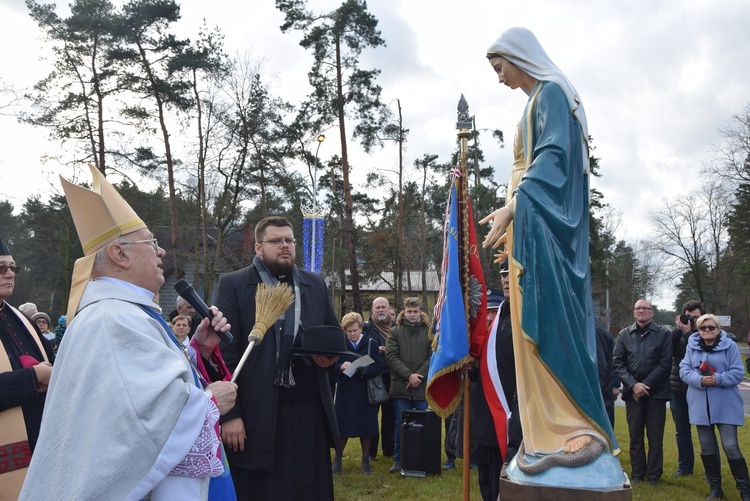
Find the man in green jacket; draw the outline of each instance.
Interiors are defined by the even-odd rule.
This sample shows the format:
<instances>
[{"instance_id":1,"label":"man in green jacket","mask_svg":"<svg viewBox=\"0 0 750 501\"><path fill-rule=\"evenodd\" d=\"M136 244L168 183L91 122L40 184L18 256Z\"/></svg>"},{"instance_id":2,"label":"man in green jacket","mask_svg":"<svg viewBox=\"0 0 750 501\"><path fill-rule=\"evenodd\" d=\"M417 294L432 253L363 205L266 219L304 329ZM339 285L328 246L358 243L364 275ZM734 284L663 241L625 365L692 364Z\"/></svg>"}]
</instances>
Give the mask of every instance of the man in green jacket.
<instances>
[{"instance_id":1,"label":"man in green jacket","mask_svg":"<svg viewBox=\"0 0 750 501\"><path fill-rule=\"evenodd\" d=\"M394 446L394 463L390 470L391 474L401 471L400 458L400 428L402 411L410 409L427 409L424 380L427 376L431 354L431 342L428 335L428 316L420 310L421 304L418 298L411 297L404 300L404 310L397 318L397 325L391 329L391 333L386 344L385 359L391 371L391 383L389 395L392 400L395 414Z\"/></svg>"}]
</instances>

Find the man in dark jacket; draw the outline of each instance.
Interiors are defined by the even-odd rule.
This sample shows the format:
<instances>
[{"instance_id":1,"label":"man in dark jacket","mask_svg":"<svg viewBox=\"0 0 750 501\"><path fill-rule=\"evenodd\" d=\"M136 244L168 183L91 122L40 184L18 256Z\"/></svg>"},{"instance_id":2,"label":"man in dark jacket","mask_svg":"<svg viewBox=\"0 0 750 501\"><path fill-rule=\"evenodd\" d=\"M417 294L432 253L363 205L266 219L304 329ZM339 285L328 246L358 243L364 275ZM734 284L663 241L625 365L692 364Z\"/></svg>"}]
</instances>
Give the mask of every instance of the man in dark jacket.
<instances>
[{"instance_id":1,"label":"man in dark jacket","mask_svg":"<svg viewBox=\"0 0 750 501\"><path fill-rule=\"evenodd\" d=\"M269 217L260 221L255 230L255 258L250 266L222 276L218 288L216 300L232 328L233 340L221 348L228 368L233 372L248 344L247 336L256 321L255 294L259 284L287 283L294 290L295 301L276 324L270 327L262 342L253 349L236 381L239 387L236 407L222 417L222 433L238 499L245 501L278 499L333 500L333 480L331 468L330 447L340 451L339 434L333 404L328 367L335 363L336 358L319 355L293 357L292 349L300 346L306 328L322 325L340 327L330 302L324 282L319 275L295 267L295 240L291 224L285 218Z\"/></svg>"},{"instance_id":2,"label":"man in dark jacket","mask_svg":"<svg viewBox=\"0 0 750 501\"><path fill-rule=\"evenodd\" d=\"M384 358L386 341L390 335L390 329L396 324L392 320L390 314L391 307L388 300L382 296L373 300L370 319L363 326L363 334L377 342L381 354ZM390 457L394 454L394 424L395 418L392 401L390 399L380 404L381 424L380 437L373 437L370 452L370 459L374 459L377 455L378 441L382 442L382 455ZM386 390L390 391L390 370L384 362L381 376Z\"/></svg>"},{"instance_id":3,"label":"man in dark jacket","mask_svg":"<svg viewBox=\"0 0 750 501\"><path fill-rule=\"evenodd\" d=\"M598 376L605 406L610 422L613 428L615 417L614 410L616 398L619 392L620 381L614 371L614 362L613 358L614 346L614 340L611 333L599 319L595 317L595 327L597 343L597 360Z\"/></svg>"},{"instance_id":4,"label":"man in dark jacket","mask_svg":"<svg viewBox=\"0 0 750 501\"><path fill-rule=\"evenodd\" d=\"M614 358L615 371L624 386L622 397L626 404L626 417L629 429L632 476L632 483L640 483L646 476L652 485L658 485L663 471L663 437L666 415L666 402L670 399L669 380L672 358L671 335L669 329L652 321L654 314L652 305L644 299L640 299L635 303L634 314L636 322L630 326L620 331L615 345ZM644 442L644 427L648 438L648 462Z\"/></svg>"},{"instance_id":5,"label":"man in dark jacket","mask_svg":"<svg viewBox=\"0 0 750 501\"><path fill-rule=\"evenodd\" d=\"M688 337L697 330L695 324L696 320L705 313L703 305L700 301L690 300L683 305L682 314L677 316L675 320L676 328L672 331L673 362L670 377L670 388L671 392L670 407L676 431L675 435L678 452L678 469L673 476L692 475L694 466L694 452L686 396L688 386L679 376L679 365L685 355Z\"/></svg>"},{"instance_id":6,"label":"man in dark jacket","mask_svg":"<svg viewBox=\"0 0 750 501\"><path fill-rule=\"evenodd\" d=\"M471 440L474 447L472 454L478 465L478 481L483 501L492 501L497 500L500 492L500 476L503 465L507 465L516 453L522 439L516 392L516 377L510 314L510 302L506 300L510 295L510 285L507 260L500 266L504 299L498 309L497 317L491 326L487 344L481 355L494 358L485 361L487 369L487 379L483 379L480 371L476 371L477 386L476 391L472 390ZM497 404L511 413L506 436L498 436L495 420L504 418ZM492 395L496 414L490 409L487 395L493 392L496 396ZM501 440L507 446L505 455L502 454ZM490 387L485 386L485 381L491 382ZM499 389L496 385L502 386L502 396Z\"/></svg>"},{"instance_id":7,"label":"man in dark jacket","mask_svg":"<svg viewBox=\"0 0 750 501\"><path fill-rule=\"evenodd\" d=\"M385 357L391 372L391 384L389 395L393 402L395 415L394 446L394 463L390 470L391 474L401 471L400 456L400 429L402 411L410 409L427 409L428 404L425 397L425 379L428 374L430 360L432 352L432 344L428 335L428 327L429 323L427 315L420 310L421 302L415 296L404 299L404 311L397 317L397 325L393 328L386 344Z\"/></svg>"}]
</instances>

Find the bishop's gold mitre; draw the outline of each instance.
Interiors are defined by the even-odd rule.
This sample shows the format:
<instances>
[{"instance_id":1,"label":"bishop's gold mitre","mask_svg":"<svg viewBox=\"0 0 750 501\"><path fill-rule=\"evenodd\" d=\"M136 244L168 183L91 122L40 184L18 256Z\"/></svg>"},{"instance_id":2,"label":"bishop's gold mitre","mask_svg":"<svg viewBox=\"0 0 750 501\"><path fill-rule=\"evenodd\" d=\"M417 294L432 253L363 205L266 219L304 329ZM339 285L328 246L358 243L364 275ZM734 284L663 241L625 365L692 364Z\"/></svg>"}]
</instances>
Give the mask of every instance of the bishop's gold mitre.
<instances>
[{"instance_id":1,"label":"bishop's gold mitre","mask_svg":"<svg viewBox=\"0 0 750 501\"><path fill-rule=\"evenodd\" d=\"M74 267L67 314L68 326L76 312L84 290L91 276L96 251L120 236L146 228L145 224L130 206L95 166L89 164L93 179L93 186L91 190L74 184L60 177L65 195L85 257L77 260Z\"/></svg>"}]
</instances>

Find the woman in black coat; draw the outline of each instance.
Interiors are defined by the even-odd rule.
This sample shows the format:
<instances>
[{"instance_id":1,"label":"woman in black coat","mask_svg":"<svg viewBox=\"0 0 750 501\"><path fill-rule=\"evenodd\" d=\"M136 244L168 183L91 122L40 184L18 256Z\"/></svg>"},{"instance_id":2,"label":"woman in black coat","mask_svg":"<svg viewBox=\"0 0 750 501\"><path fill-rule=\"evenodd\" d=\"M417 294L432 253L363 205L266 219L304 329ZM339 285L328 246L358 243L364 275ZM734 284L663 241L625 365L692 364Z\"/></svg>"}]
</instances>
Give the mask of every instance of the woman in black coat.
<instances>
[{"instance_id":1,"label":"woman in black coat","mask_svg":"<svg viewBox=\"0 0 750 501\"><path fill-rule=\"evenodd\" d=\"M359 437L362 449L362 469L365 474L370 474L369 453L372 439L378 436L378 405L368 403L368 380L380 375L383 368L383 359L376 342L362 335L363 317L357 313L349 313L342 318L341 325L347 336L347 349L353 353L351 357L340 357L335 366L338 379L335 401L335 410L341 438L341 450L336 451L333 468L334 474L341 471L341 456L347 442L348 438ZM374 361L371 365L358 367L351 377L344 373L354 360L364 355L369 355Z\"/></svg>"}]
</instances>

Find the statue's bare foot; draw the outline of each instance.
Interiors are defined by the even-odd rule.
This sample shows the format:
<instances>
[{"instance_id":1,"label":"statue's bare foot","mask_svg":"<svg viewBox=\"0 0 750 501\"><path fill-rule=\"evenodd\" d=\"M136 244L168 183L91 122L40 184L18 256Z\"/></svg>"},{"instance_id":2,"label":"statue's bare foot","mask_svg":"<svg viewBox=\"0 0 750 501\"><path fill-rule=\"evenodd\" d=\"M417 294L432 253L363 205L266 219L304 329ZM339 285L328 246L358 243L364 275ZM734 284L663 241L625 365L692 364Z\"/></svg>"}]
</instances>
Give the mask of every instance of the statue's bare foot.
<instances>
[{"instance_id":1,"label":"statue's bare foot","mask_svg":"<svg viewBox=\"0 0 750 501\"><path fill-rule=\"evenodd\" d=\"M593 437L589 435L580 435L568 441L565 447L563 452L567 454L576 452L580 450L589 444L593 441Z\"/></svg>"}]
</instances>

